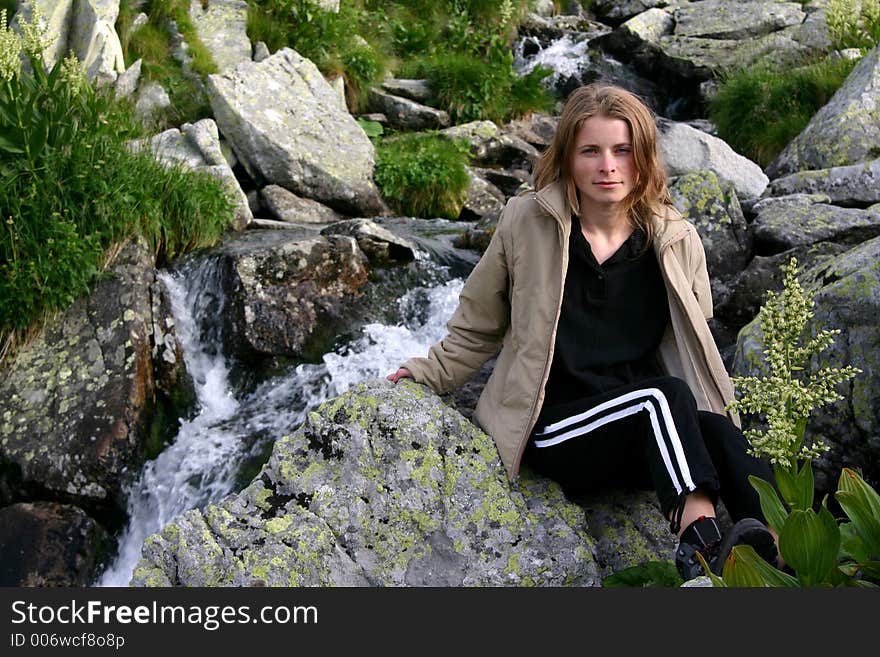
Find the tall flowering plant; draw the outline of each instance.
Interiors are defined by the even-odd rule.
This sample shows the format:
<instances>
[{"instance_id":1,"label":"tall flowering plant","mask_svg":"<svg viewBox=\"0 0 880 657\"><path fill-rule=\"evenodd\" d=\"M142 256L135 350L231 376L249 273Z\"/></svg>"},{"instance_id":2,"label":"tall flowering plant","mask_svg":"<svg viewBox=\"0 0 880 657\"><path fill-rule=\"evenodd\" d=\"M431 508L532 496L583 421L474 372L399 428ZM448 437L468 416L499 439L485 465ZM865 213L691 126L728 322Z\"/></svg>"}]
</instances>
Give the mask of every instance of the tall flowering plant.
<instances>
[{"instance_id":1,"label":"tall flowering plant","mask_svg":"<svg viewBox=\"0 0 880 657\"><path fill-rule=\"evenodd\" d=\"M48 70L44 67L43 53L47 45L46 37L47 25L37 5L32 2L30 20L19 21L20 32L13 30L7 23L6 9L0 10L0 183L6 182L9 176L37 170L42 164L46 149L65 146L77 129L91 99L91 89L75 56L71 53Z\"/></svg>"},{"instance_id":2,"label":"tall flowering plant","mask_svg":"<svg viewBox=\"0 0 880 657\"><path fill-rule=\"evenodd\" d=\"M854 470L844 468L835 497L850 520L840 526L823 501L818 511L814 510L814 481L811 460L828 448L820 437L806 435L807 420L813 409L843 398L835 388L862 371L855 367L809 369L810 360L831 345L838 330L821 330L804 342L807 324L814 314L812 297L801 286L797 278L797 261L793 258L782 269L784 276L783 291L778 294L770 292L759 314L769 374L763 377L734 377L733 382L740 396L728 405L729 410L761 416L767 429L746 430L753 456L770 459L776 486L755 476L749 479L759 495L762 510L769 525L778 534L780 555L794 572L794 577L767 564L748 546L736 546L724 567L722 578L709 574L716 585L751 586L801 586L853 584L872 585L871 580L880 581L880 497Z\"/></svg>"}]
</instances>

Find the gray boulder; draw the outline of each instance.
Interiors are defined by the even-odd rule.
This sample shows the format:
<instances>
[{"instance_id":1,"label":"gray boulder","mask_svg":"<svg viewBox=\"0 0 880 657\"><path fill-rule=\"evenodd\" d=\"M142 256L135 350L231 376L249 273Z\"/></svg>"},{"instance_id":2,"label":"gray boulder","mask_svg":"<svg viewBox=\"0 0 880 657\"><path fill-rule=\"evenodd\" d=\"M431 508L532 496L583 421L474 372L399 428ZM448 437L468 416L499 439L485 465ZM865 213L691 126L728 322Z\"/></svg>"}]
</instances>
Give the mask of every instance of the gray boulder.
<instances>
[{"instance_id":1,"label":"gray boulder","mask_svg":"<svg viewBox=\"0 0 880 657\"><path fill-rule=\"evenodd\" d=\"M367 108L369 112L383 114L386 118L388 124L401 130L416 131L431 130L444 128L450 125L450 118L447 112L430 107L404 97L395 95L381 89L373 88L369 92Z\"/></svg>"},{"instance_id":2,"label":"gray boulder","mask_svg":"<svg viewBox=\"0 0 880 657\"><path fill-rule=\"evenodd\" d=\"M864 163L818 170L798 172L773 180L768 187L767 194L771 196L783 196L797 194L819 194L826 195L832 203L847 206L855 206L880 202L880 159L874 159Z\"/></svg>"},{"instance_id":3,"label":"gray boulder","mask_svg":"<svg viewBox=\"0 0 880 657\"><path fill-rule=\"evenodd\" d=\"M279 185L301 196L318 200L343 213L368 216L382 213L386 209L372 180L375 157L374 147L353 117L341 107L334 91L311 61L285 47L261 62L242 62L233 71L208 76L208 93L218 126L231 145L240 161L255 181Z\"/></svg>"},{"instance_id":4,"label":"gray boulder","mask_svg":"<svg viewBox=\"0 0 880 657\"><path fill-rule=\"evenodd\" d=\"M840 207L828 203L828 197L820 195L795 194L790 196L766 198L755 204L751 210L755 215L752 225L757 252L766 255L827 240L845 244L854 245L880 234L880 214L875 211Z\"/></svg>"},{"instance_id":5,"label":"gray boulder","mask_svg":"<svg viewBox=\"0 0 880 657\"><path fill-rule=\"evenodd\" d=\"M718 303L728 295L730 284L750 260L752 252L752 239L735 191L730 183L721 184L713 171L702 171L674 178L669 188L676 208L682 212L683 216L694 224L699 234L705 250L712 291L713 300Z\"/></svg>"},{"instance_id":6,"label":"gray boulder","mask_svg":"<svg viewBox=\"0 0 880 657\"><path fill-rule=\"evenodd\" d=\"M506 167L528 163L529 167L536 161L540 153L535 147L519 137L503 133L499 127L493 122L488 120L480 120L457 125L440 131L441 135L454 140L461 139L468 142L473 163L483 166L492 165L498 165Z\"/></svg>"},{"instance_id":7,"label":"gray boulder","mask_svg":"<svg viewBox=\"0 0 880 657\"><path fill-rule=\"evenodd\" d=\"M598 19L610 25L615 26L652 8L664 8L671 4L679 4L674 1L664 0L596 0L592 5L592 10Z\"/></svg>"},{"instance_id":8,"label":"gray boulder","mask_svg":"<svg viewBox=\"0 0 880 657\"><path fill-rule=\"evenodd\" d=\"M217 252L223 257L231 303L229 318L232 322L234 347L239 354L282 355L292 357L318 356L326 352L333 337L347 328L349 306L368 277L368 260L359 248L355 239L348 236L323 236L303 237L295 231L261 231L242 232L218 247Z\"/></svg>"},{"instance_id":9,"label":"gray boulder","mask_svg":"<svg viewBox=\"0 0 880 657\"><path fill-rule=\"evenodd\" d=\"M465 201L458 220L467 221L478 221L484 218L498 218L505 204L505 196L498 188L478 175L469 167L468 172L470 180Z\"/></svg>"},{"instance_id":10,"label":"gray boulder","mask_svg":"<svg viewBox=\"0 0 880 657\"><path fill-rule=\"evenodd\" d=\"M103 559L108 555L111 545L109 534L97 522L76 506L46 502L29 502L16 504L0 509L0 587L85 587L91 584Z\"/></svg>"},{"instance_id":11,"label":"gray boulder","mask_svg":"<svg viewBox=\"0 0 880 657\"><path fill-rule=\"evenodd\" d=\"M808 436L822 436L832 449L813 462L816 473L816 488L822 494L835 491L841 467L859 468L867 481L876 487L880 481L880 333L876 320L880 312L880 238L874 238L803 272L800 278L802 285L814 293L815 315L808 325L811 336L821 328L838 328L843 332L835 338L835 343L810 364L810 371L826 366L838 367L851 363L864 371L837 389L846 399L817 409L810 418L807 428ZM759 323L757 319L740 331L734 368L734 374L758 376L762 373L763 347Z\"/></svg>"},{"instance_id":12,"label":"gray boulder","mask_svg":"<svg viewBox=\"0 0 880 657\"><path fill-rule=\"evenodd\" d=\"M190 0L189 17L199 39L207 49L219 71L223 72L231 69L241 62L252 59L252 47L246 31L248 4L243 0L212 0L206 3L199 0Z\"/></svg>"},{"instance_id":13,"label":"gray boulder","mask_svg":"<svg viewBox=\"0 0 880 657\"><path fill-rule=\"evenodd\" d=\"M120 41L114 27L119 13L119 0L36 0L37 8L43 16L47 30L44 38L48 45L44 51L44 60L49 68L72 51L83 65L88 79L97 83L112 82L125 69ZM21 18L32 19L31 2L19 2L18 12L10 24L16 29Z\"/></svg>"},{"instance_id":14,"label":"gray boulder","mask_svg":"<svg viewBox=\"0 0 880 657\"><path fill-rule=\"evenodd\" d=\"M381 84L381 88L385 91L396 96L405 98L420 103L426 103L431 97L432 93L427 80L417 79L386 78Z\"/></svg>"},{"instance_id":15,"label":"gray boulder","mask_svg":"<svg viewBox=\"0 0 880 657\"><path fill-rule=\"evenodd\" d=\"M768 176L775 178L798 171L824 169L863 163L877 158L880 137L880 46L876 46L859 62L828 103L816 113L805 128L766 169Z\"/></svg>"},{"instance_id":16,"label":"gray boulder","mask_svg":"<svg viewBox=\"0 0 880 657\"><path fill-rule=\"evenodd\" d=\"M143 124L147 131L154 131L161 122L166 109L171 107L171 101L167 92L160 83L152 81L138 87L134 111L135 117Z\"/></svg>"},{"instance_id":17,"label":"gray boulder","mask_svg":"<svg viewBox=\"0 0 880 657\"><path fill-rule=\"evenodd\" d=\"M316 224L332 223L342 220L343 216L324 204L310 199L301 198L279 185L268 185L259 192L262 202L272 215L282 222Z\"/></svg>"},{"instance_id":18,"label":"gray boulder","mask_svg":"<svg viewBox=\"0 0 880 657\"><path fill-rule=\"evenodd\" d=\"M170 129L146 141L137 141L132 143L133 148L149 148L157 160L169 166L181 165L193 170L208 173L221 180L235 202L235 215L233 227L239 231L244 228L254 219L248 201L222 151L216 123L211 119L202 119L194 124L184 123L180 130Z\"/></svg>"},{"instance_id":19,"label":"gray boulder","mask_svg":"<svg viewBox=\"0 0 880 657\"><path fill-rule=\"evenodd\" d=\"M22 350L6 368L0 384L0 461L16 464L27 487L41 489L60 499L73 500L85 508L114 513L124 510L123 488L125 472L137 469L143 458L155 402L151 349L152 326L150 288L154 278L152 257L146 244L131 244L121 252L107 276L101 278L88 296L81 297L56 319L49 322L32 343Z\"/></svg>"},{"instance_id":20,"label":"gray boulder","mask_svg":"<svg viewBox=\"0 0 880 657\"><path fill-rule=\"evenodd\" d=\"M728 0L704 0L700 2L690 2L682 4L673 11L675 22L674 34L679 36L712 39L739 40L751 38L771 33L786 27L802 24L806 16L799 3L752 0L748 2L732 2Z\"/></svg>"},{"instance_id":21,"label":"gray boulder","mask_svg":"<svg viewBox=\"0 0 880 657\"><path fill-rule=\"evenodd\" d=\"M715 316L739 329L756 317L768 291L781 291L783 279L780 267L789 261L791 257L795 257L802 268L807 269L817 268L828 259L847 251L850 247L830 242L818 242L818 243L794 248L771 256L754 256L745 268L730 285L731 293L726 299L721 299L715 308Z\"/></svg>"},{"instance_id":22,"label":"gray boulder","mask_svg":"<svg viewBox=\"0 0 880 657\"><path fill-rule=\"evenodd\" d=\"M741 198L752 198L761 196L767 186L769 179L757 164L737 153L723 140L683 123L675 122L660 118L657 122L659 133L659 150L668 174L672 177L703 170L711 170L717 175L720 181L732 183Z\"/></svg>"},{"instance_id":23,"label":"gray boulder","mask_svg":"<svg viewBox=\"0 0 880 657\"><path fill-rule=\"evenodd\" d=\"M594 586L600 584L591 541L583 530L583 511L565 499L557 485L531 478L509 484L492 440L423 387L408 381L394 386L385 381L372 381L320 406L294 434L280 439L259 476L243 491L201 511L193 511L147 539L131 585L171 586L264 585L277 586L371 585L376 586Z\"/></svg>"},{"instance_id":24,"label":"gray boulder","mask_svg":"<svg viewBox=\"0 0 880 657\"><path fill-rule=\"evenodd\" d=\"M329 225L321 231L321 235L346 235L356 238L359 247L368 258L372 266L387 266L391 264L410 262L415 259L416 247L411 242L396 235L374 222L367 219L353 219L342 221Z\"/></svg>"}]
</instances>

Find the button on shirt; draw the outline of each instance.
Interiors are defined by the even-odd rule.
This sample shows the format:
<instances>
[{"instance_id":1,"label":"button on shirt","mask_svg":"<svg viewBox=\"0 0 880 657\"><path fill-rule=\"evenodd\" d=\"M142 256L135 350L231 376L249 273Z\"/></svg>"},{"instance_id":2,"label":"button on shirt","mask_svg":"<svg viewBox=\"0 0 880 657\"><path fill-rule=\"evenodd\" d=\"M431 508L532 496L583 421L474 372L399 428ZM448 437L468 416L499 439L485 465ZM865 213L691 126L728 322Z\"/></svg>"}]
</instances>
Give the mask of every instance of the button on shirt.
<instances>
[{"instance_id":1,"label":"button on shirt","mask_svg":"<svg viewBox=\"0 0 880 657\"><path fill-rule=\"evenodd\" d=\"M638 227L616 252L600 265L582 232L578 218L573 215L568 265L552 365L545 391L545 407L595 395L616 387L663 374L655 355L669 320L669 310L665 286L653 249L642 252L646 238L644 231Z\"/></svg>"}]
</instances>

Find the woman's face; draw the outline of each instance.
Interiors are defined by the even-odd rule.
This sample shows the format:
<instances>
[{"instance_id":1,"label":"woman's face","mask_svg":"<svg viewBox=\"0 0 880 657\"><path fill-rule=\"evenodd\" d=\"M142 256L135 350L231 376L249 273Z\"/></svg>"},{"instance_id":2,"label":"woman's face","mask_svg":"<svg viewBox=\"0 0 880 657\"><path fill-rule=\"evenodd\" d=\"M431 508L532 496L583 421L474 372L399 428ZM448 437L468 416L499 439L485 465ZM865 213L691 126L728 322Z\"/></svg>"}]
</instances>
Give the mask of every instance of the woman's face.
<instances>
[{"instance_id":1,"label":"woman's face","mask_svg":"<svg viewBox=\"0 0 880 657\"><path fill-rule=\"evenodd\" d=\"M609 209L622 202L633 189L638 177L633 156L630 129L626 122L620 119L601 116L595 116L584 121L576 134L570 162L570 171L579 193L581 206Z\"/></svg>"}]
</instances>

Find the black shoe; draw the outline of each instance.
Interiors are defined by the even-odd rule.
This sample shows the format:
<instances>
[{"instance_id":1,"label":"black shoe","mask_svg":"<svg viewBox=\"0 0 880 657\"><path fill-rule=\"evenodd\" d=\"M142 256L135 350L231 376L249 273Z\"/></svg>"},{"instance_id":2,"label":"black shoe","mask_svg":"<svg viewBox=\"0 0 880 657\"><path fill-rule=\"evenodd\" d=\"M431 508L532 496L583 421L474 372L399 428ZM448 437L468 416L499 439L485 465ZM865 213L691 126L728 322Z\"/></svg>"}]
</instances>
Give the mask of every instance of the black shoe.
<instances>
[{"instance_id":1,"label":"black shoe","mask_svg":"<svg viewBox=\"0 0 880 657\"><path fill-rule=\"evenodd\" d=\"M773 536L764 524L755 518L744 518L736 523L724 537L714 563L710 562L710 568L714 574L721 575L725 562L731 551L737 545L750 545L760 557L776 568L778 552Z\"/></svg>"},{"instance_id":2,"label":"black shoe","mask_svg":"<svg viewBox=\"0 0 880 657\"><path fill-rule=\"evenodd\" d=\"M679 573L684 581L693 579L703 574L703 568L697 556L699 552L710 566L714 563L721 548L722 540L720 529L715 518L701 517L690 524L684 531L681 536L679 545L675 553L675 563Z\"/></svg>"},{"instance_id":3,"label":"black shoe","mask_svg":"<svg viewBox=\"0 0 880 657\"><path fill-rule=\"evenodd\" d=\"M740 520L722 537L715 518L700 518L692 523L682 534L680 542L675 554L675 563L683 580L687 581L704 574L703 568L696 555L700 552L714 575L721 575L724 564L735 545L750 545L760 557L775 567L777 563L777 549L772 535L764 524L752 517Z\"/></svg>"}]
</instances>

